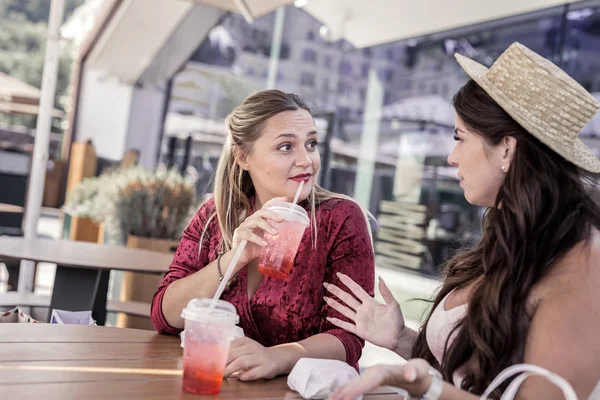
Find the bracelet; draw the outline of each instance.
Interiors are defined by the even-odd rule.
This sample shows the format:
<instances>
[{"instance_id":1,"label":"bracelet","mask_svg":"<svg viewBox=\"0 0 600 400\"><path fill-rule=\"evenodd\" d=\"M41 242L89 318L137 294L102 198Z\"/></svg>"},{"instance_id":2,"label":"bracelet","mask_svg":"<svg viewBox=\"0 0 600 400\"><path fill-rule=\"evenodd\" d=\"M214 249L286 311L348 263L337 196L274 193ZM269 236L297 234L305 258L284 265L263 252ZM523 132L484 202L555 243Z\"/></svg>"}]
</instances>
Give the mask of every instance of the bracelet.
<instances>
[{"instance_id":1,"label":"bracelet","mask_svg":"<svg viewBox=\"0 0 600 400\"><path fill-rule=\"evenodd\" d=\"M220 264L221 258L224 253L223 252L219 252L217 258L217 270L220 282L224 279L224 275L222 273Z\"/></svg>"},{"instance_id":2,"label":"bracelet","mask_svg":"<svg viewBox=\"0 0 600 400\"><path fill-rule=\"evenodd\" d=\"M443 384L444 382L441 373L433 368L430 368L428 372L432 379L430 385L428 389L421 397L422 399L431 400L438 400L442 394L443 388Z\"/></svg>"}]
</instances>

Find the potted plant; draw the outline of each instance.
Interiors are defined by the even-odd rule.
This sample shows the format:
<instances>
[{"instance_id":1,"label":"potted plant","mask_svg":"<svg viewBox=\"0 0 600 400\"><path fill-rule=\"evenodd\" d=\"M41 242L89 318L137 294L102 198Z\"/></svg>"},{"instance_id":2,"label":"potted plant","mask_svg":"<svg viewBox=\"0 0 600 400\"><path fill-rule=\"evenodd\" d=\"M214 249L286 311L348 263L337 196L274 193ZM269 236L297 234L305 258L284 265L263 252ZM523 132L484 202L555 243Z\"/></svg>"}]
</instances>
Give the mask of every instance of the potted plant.
<instances>
[{"instance_id":1,"label":"potted plant","mask_svg":"<svg viewBox=\"0 0 600 400\"><path fill-rule=\"evenodd\" d=\"M62 210L63 224L63 237L71 240L97 242L100 234L100 226L96 218L95 200L102 186L101 178L95 177L91 178L86 178L71 190L68 194Z\"/></svg>"},{"instance_id":2,"label":"potted plant","mask_svg":"<svg viewBox=\"0 0 600 400\"><path fill-rule=\"evenodd\" d=\"M112 223L122 235L127 247L169 252L173 250L183 231L197 207L194 185L177 172L160 168L154 171L136 167L120 171L114 179L115 184L105 190L99 200L110 206ZM150 302L161 280L161 276L137 273L125 272L121 282L120 301L131 301ZM117 326L146 329L154 329L147 318L120 315L117 319Z\"/></svg>"}]
</instances>

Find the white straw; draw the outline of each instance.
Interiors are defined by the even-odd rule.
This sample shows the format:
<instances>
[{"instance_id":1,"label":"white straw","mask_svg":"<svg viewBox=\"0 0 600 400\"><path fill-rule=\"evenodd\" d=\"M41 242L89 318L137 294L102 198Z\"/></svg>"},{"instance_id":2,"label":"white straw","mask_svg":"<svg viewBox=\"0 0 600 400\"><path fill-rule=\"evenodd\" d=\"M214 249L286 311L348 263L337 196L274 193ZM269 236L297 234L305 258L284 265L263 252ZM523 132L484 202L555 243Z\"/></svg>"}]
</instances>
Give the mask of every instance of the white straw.
<instances>
[{"instance_id":1,"label":"white straw","mask_svg":"<svg viewBox=\"0 0 600 400\"><path fill-rule=\"evenodd\" d=\"M226 271L224 276L211 302L209 307L209 311L213 310L217 303L232 275L234 270L234 268L242 254L248 241L243 240L236 251L230 264Z\"/></svg>"},{"instance_id":2,"label":"white straw","mask_svg":"<svg viewBox=\"0 0 600 400\"><path fill-rule=\"evenodd\" d=\"M298 200L302 189L304 184L304 180L303 179L300 183L299 187L298 187L297 191L293 200L293 203L296 204Z\"/></svg>"}]
</instances>

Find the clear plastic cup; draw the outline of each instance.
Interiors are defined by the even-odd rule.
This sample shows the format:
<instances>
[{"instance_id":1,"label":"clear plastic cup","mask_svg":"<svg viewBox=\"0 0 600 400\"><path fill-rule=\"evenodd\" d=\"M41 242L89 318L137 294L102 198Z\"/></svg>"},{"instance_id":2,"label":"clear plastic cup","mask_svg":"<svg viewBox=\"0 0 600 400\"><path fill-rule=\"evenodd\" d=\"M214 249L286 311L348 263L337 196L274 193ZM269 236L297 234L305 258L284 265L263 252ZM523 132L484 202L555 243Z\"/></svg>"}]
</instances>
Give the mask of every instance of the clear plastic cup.
<instances>
[{"instance_id":1,"label":"clear plastic cup","mask_svg":"<svg viewBox=\"0 0 600 400\"><path fill-rule=\"evenodd\" d=\"M183 310L181 316L185 321L185 332L183 386L185 391L197 394L216 394L220 392L230 344L233 337L234 327L240 321L234 306L229 302L218 300L215 308L211 312L209 309L212 299L201 299L197 298L191 300Z\"/></svg>"},{"instance_id":2,"label":"clear plastic cup","mask_svg":"<svg viewBox=\"0 0 600 400\"><path fill-rule=\"evenodd\" d=\"M310 221L307 212L301 207L295 204L288 202L275 202L268 208L276 213L284 220L277 225L278 234L274 235L265 232L263 239L268 243L262 249L259 261L258 270L263 274L274 278L285 279L289 276L300 243L306 229Z\"/></svg>"}]
</instances>

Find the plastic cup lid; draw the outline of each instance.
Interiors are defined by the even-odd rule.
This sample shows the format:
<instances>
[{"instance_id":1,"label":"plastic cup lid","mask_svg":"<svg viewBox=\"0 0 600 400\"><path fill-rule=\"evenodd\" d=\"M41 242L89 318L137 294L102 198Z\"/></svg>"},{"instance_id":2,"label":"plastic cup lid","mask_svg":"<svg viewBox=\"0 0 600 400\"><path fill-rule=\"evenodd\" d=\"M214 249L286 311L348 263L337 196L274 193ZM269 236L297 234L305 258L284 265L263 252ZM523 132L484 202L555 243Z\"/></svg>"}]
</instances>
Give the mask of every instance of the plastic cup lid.
<instances>
[{"instance_id":1,"label":"plastic cup lid","mask_svg":"<svg viewBox=\"0 0 600 400\"><path fill-rule=\"evenodd\" d=\"M288 202L274 202L268 209L278 212L288 213L288 215L292 215L292 220L296 220L298 222L304 222L307 226L310 221L307 212L301 207L295 204ZM287 217L283 219L288 219Z\"/></svg>"},{"instance_id":2,"label":"plastic cup lid","mask_svg":"<svg viewBox=\"0 0 600 400\"><path fill-rule=\"evenodd\" d=\"M237 324L239 321L239 317L235 308L231 303L222 300L218 300L216 305L211 311L210 306L212 299L202 298L193 298L182 311L181 316L183 319L201 322L212 322Z\"/></svg>"}]
</instances>

